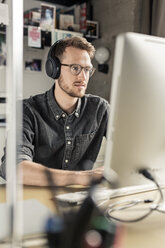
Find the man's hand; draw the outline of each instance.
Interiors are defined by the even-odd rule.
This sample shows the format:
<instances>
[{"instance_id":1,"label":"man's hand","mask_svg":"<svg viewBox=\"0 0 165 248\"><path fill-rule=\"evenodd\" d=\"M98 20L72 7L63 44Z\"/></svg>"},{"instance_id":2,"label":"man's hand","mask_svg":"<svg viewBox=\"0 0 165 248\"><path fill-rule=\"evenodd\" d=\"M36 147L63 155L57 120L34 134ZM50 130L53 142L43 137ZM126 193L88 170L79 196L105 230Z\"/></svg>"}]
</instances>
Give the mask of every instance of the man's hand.
<instances>
[{"instance_id":1,"label":"man's hand","mask_svg":"<svg viewBox=\"0 0 165 248\"><path fill-rule=\"evenodd\" d=\"M57 186L78 185L82 185L86 186L90 185L93 180L99 180L102 178L104 169L101 167L92 170L80 171L75 171L63 170L48 168L40 164L30 161L25 161L22 161L19 165L22 172L23 182L23 184L27 185L42 186L52 186L52 184ZM49 173L51 177L51 181L47 178Z\"/></svg>"},{"instance_id":2,"label":"man's hand","mask_svg":"<svg viewBox=\"0 0 165 248\"><path fill-rule=\"evenodd\" d=\"M98 179L98 181L102 178L104 170L104 167L103 166L92 170L83 171L77 172L79 173L79 177L78 176L77 181L78 179L79 178L79 182L75 183L77 184L80 184L86 186L90 185L92 181L97 181Z\"/></svg>"}]
</instances>

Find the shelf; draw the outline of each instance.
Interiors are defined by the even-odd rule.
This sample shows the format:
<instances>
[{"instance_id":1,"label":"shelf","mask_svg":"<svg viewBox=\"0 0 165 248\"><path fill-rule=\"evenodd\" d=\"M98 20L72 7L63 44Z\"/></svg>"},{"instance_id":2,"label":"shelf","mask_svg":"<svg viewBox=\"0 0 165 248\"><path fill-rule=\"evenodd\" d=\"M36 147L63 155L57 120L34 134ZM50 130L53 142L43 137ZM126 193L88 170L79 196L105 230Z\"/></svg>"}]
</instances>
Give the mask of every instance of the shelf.
<instances>
[{"instance_id":1,"label":"shelf","mask_svg":"<svg viewBox=\"0 0 165 248\"><path fill-rule=\"evenodd\" d=\"M0 127L6 127L6 122L1 122L0 120Z\"/></svg>"},{"instance_id":2,"label":"shelf","mask_svg":"<svg viewBox=\"0 0 165 248\"><path fill-rule=\"evenodd\" d=\"M44 0L44 2L46 2L56 4L62 5L67 7L71 6L75 4L79 4L84 2L88 2L88 0L84 1L86 0ZM36 0L39 1L41 2L41 0Z\"/></svg>"},{"instance_id":3,"label":"shelf","mask_svg":"<svg viewBox=\"0 0 165 248\"><path fill-rule=\"evenodd\" d=\"M6 125L6 119L5 114L0 114L0 127L5 127Z\"/></svg>"},{"instance_id":4,"label":"shelf","mask_svg":"<svg viewBox=\"0 0 165 248\"><path fill-rule=\"evenodd\" d=\"M0 97L0 103L6 103L6 97Z\"/></svg>"},{"instance_id":5,"label":"shelf","mask_svg":"<svg viewBox=\"0 0 165 248\"><path fill-rule=\"evenodd\" d=\"M6 31L6 25L1 24L0 27L0 33L3 33L3 35Z\"/></svg>"},{"instance_id":6,"label":"shelf","mask_svg":"<svg viewBox=\"0 0 165 248\"><path fill-rule=\"evenodd\" d=\"M44 48L44 46L48 46L49 48L51 46L51 42L52 38L51 37L51 32L53 31L46 30L42 30L41 28L41 34L42 44L41 48ZM73 36L75 34L80 34L80 36L83 36L90 42L96 39L98 39L98 37L91 36L87 35L84 35L83 33L72 31L66 30L54 29L55 31L59 31L59 33L63 33L61 32L68 34L70 33L71 35L73 32ZM0 26L0 33L4 33L5 35L6 30L6 26L2 25L4 26ZM24 36L27 36L28 34L28 26L26 26L28 25L24 26ZM36 27L35 25L34 27Z\"/></svg>"},{"instance_id":7,"label":"shelf","mask_svg":"<svg viewBox=\"0 0 165 248\"><path fill-rule=\"evenodd\" d=\"M41 28L41 34L42 44L41 48L43 48L45 46L51 46L52 43L50 42L54 42L53 43L57 40L62 39L68 36L69 38L71 35L76 36L83 36L83 33L77 32L66 30L55 29L49 30L42 30ZM24 35L27 36L28 34L28 26L24 26ZM52 36L53 34L53 38Z\"/></svg>"}]
</instances>

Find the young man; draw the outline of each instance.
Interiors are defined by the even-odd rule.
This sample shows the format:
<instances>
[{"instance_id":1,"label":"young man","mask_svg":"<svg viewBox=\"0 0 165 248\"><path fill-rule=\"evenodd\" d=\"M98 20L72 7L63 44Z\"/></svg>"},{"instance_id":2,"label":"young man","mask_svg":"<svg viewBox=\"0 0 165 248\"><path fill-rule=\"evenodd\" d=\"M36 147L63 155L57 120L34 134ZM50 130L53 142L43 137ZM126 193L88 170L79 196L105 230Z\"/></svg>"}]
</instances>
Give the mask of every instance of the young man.
<instances>
[{"instance_id":1,"label":"young man","mask_svg":"<svg viewBox=\"0 0 165 248\"><path fill-rule=\"evenodd\" d=\"M95 50L93 46L83 38L77 37L72 37L56 42L50 49L46 64L46 73L55 80L55 84L50 90L43 94L37 95L25 100L23 104L23 144L19 150L19 156L20 166L23 172L23 184L47 186L51 184L47 178L46 171L51 173L52 181L58 186L74 184L88 185L92 179L98 179L102 176L103 168L92 169L94 163L97 157L101 144L104 135L105 137L108 118L109 106L108 102L99 97L85 94L89 79L95 70L92 65L91 60L93 58ZM3 165L4 161L3 161L2 168L4 173Z\"/></svg>"}]
</instances>

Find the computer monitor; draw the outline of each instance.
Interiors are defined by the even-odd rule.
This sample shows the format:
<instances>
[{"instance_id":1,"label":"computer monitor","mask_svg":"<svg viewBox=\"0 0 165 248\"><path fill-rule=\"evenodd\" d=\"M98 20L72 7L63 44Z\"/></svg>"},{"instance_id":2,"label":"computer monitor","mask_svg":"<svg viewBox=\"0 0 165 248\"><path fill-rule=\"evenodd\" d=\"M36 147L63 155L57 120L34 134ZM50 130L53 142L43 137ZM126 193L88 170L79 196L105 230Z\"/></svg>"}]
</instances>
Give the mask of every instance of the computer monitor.
<instances>
[{"instance_id":1,"label":"computer monitor","mask_svg":"<svg viewBox=\"0 0 165 248\"><path fill-rule=\"evenodd\" d=\"M120 187L146 185L150 185L150 181L138 173L138 168L149 168L159 184L165 184L165 39L163 38L134 33L126 33L118 36L116 43L110 101L111 109L108 126L104 170L105 177L109 178L110 168L114 170L118 175Z\"/></svg>"}]
</instances>

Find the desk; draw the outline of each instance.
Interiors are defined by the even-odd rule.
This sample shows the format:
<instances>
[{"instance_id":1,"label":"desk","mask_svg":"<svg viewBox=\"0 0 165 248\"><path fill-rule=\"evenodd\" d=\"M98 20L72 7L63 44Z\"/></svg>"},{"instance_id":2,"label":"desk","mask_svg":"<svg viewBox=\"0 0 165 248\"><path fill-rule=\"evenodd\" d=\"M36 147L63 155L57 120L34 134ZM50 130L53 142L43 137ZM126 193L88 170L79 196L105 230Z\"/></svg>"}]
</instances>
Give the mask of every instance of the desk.
<instances>
[{"instance_id":1,"label":"desk","mask_svg":"<svg viewBox=\"0 0 165 248\"><path fill-rule=\"evenodd\" d=\"M135 223L123 224L125 227L124 233L122 239L123 237L123 246L120 248L140 248L138 247L147 248L159 248L164 247L165 239L165 214L154 211L154 212L151 213L151 215L147 217L143 220ZM151 191L143 193L136 194L115 199L115 201L123 199L124 200L132 199L137 198L145 199L152 198L152 196L157 197L156 190Z\"/></svg>"},{"instance_id":2,"label":"desk","mask_svg":"<svg viewBox=\"0 0 165 248\"><path fill-rule=\"evenodd\" d=\"M151 215L142 221L136 223L128 224L124 225L122 236L122 246L118 248L140 248L138 247L147 248L160 248L164 246L165 240L165 214L157 212L153 212ZM24 199L36 199L43 204L53 211L55 211L54 204L52 200L52 193L48 187L40 187L24 186L23 195ZM141 193L123 197L117 198L111 200L112 202L117 201L123 199L131 199L141 197L145 199L152 197L156 197L155 191L151 191L149 192ZM0 202L5 202L5 186L0 185ZM68 187L66 190L72 192L78 190L85 190L82 188ZM63 190L59 190L60 193L67 192Z\"/></svg>"}]
</instances>

